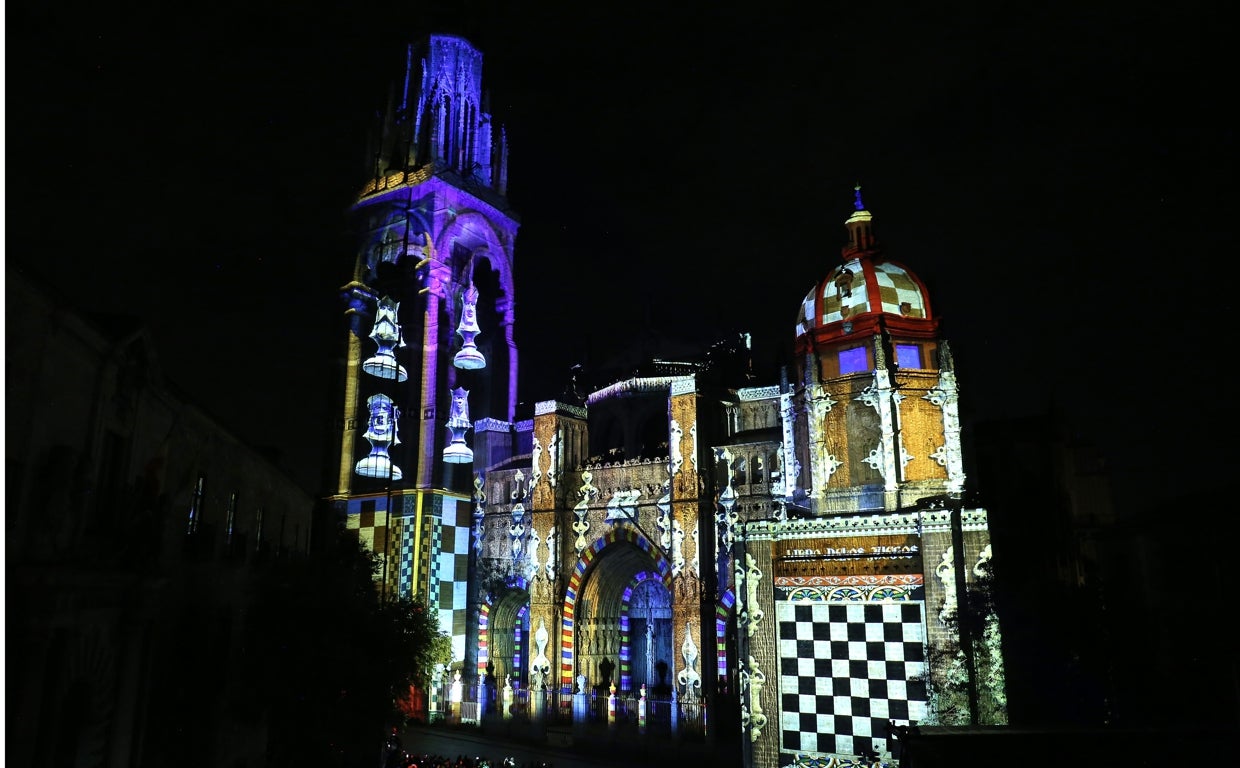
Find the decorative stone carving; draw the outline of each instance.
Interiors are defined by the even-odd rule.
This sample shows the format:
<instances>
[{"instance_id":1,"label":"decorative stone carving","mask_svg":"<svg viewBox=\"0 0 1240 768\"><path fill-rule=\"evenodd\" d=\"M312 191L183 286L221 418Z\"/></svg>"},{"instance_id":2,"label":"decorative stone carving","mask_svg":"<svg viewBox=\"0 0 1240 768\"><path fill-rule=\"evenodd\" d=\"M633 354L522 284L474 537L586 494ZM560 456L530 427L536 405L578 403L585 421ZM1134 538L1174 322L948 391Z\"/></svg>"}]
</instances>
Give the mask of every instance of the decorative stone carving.
<instances>
[{"instance_id":1,"label":"decorative stone carving","mask_svg":"<svg viewBox=\"0 0 1240 768\"><path fill-rule=\"evenodd\" d=\"M939 620L944 625L948 624L954 619L957 609L957 599L953 548L949 546L942 554L941 561L935 569L935 575L943 586L944 596L939 614Z\"/></svg>"},{"instance_id":2,"label":"decorative stone carving","mask_svg":"<svg viewBox=\"0 0 1240 768\"><path fill-rule=\"evenodd\" d=\"M748 665L741 670L742 685L746 693L745 700L745 708L742 715L743 727L751 742L756 742L768 720L761 706L761 695L765 682L765 675L758 666L753 656L749 656Z\"/></svg>"},{"instance_id":3,"label":"decorative stone carving","mask_svg":"<svg viewBox=\"0 0 1240 768\"><path fill-rule=\"evenodd\" d=\"M475 504L473 514L473 526L472 531L474 551L479 554L482 549L482 542L485 496L484 489L484 482L480 474L476 474L474 478L474 486L475 490L473 496Z\"/></svg>"},{"instance_id":4,"label":"decorative stone carving","mask_svg":"<svg viewBox=\"0 0 1240 768\"><path fill-rule=\"evenodd\" d=\"M545 565L545 577L548 582L554 581L558 566L558 554L557 543L558 537L557 530L557 526L553 523L547 532L546 543L547 557Z\"/></svg>"},{"instance_id":5,"label":"decorative stone carving","mask_svg":"<svg viewBox=\"0 0 1240 768\"><path fill-rule=\"evenodd\" d=\"M531 486L536 487L540 481L543 475L540 466L543 451L543 447L539 438L535 435L532 440L531 458L532 456Z\"/></svg>"},{"instance_id":6,"label":"decorative stone carving","mask_svg":"<svg viewBox=\"0 0 1240 768\"><path fill-rule=\"evenodd\" d=\"M617 520L637 520L636 504L642 493L640 489L632 488L627 490L616 489L606 507L606 522L613 522Z\"/></svg>"},{"instance_id":7,"label":"decorative stone carving","mask_svg":"<svg viewBox=\"0 0 1240 768\"><path fill-rule=\"evenodd\" d=\"M551 670L550 662L545 654L549 638L549 634L541 617L538 628L535 633L536 654L531 663L531 673L538 676L538 684L531 681L537 691L543 688L543 684L549 675Z\"/></svg>"},{"instance_id":8,"label":"decorative stone carving","mask_svg":"<svg viewBox=\"0 0 1240 768\"><path fill-rule=\"evenodd\" d=\"M674 419L670 420L669 432L670 474L673 476L679 472L683 464L683 456L681 452L681 439L683 435L683 431L678 422Z\"/></svg>"},{"instance_id":9,"label":"decorative stone carving","mask_svg":"<svg viewBox=\"0 0 1240 768\"><path fill-rule=\"evenodd\" d=\"M587 544L585 536L589 529L589 524L587 519L589 503L597 497L599 491L591 484L592 474L588 469L582 472L582 484L578 491L579 500L574 509L575 520L572 524L573 531L577 534L574 544L577 555L579 556Z\"/></svg>"},{"instance_id":10,"label":"decorative stone carving","mask_svg":"<svg viewBox=\"0 0 1240 768\"><path fill-rule=\"evenodd\" d=\"M695 421L690 427L689 433L690 433L692 444L692 451L690 455L690 462L695 472L698 470L697 462L698 448L698 433Z\"/></svg>"},{"instance_id":11,"label":"decorative stone carving","mask_svg":"<svg viewBox=\"0 0 1240 768\"><path fill-rule=\"evenodd\" d=\"M701 574L699 559L700 544L698 538L699 532L696 527L690 531L689 536L693 543L693 554L688 560L689 569L695 576L700 578Z\"/></svg>"},{"instance_id":12,"label":"decorative stone carving","mask_svg":"<svg viewBox=\"0 0 1240 768\"><path fill-rule=\"evenodd\" d=\"M684 568L686 561L683 551L683 542L685 535L684 530L679 520L673 518L672 523L672 540L671 557L672 573L673 577L679 576Z\"/></svg>"},{"instance_id":13,"label":"decorative stone carving","mask_svg":"<svg viewBox=\"0 0 1240 768\"><path fill-rule=\"evenodd\" d=\"M529 529L528 540L524 548L526 553L526 561L524 571L524 575L527 581L536 587L535 581L541 570L541 566L539 560L539 546L541 539L536 529L531 523Z\"/></svg>"},{"instance_id":14,"label":"decorative stone carving","mask_svg":"<svg viewBox=\"0 0 1240 768\"><path fill-rule=\"evenodd\" d=\"M736 509L737 495L733 486L734 472L732 466L732 456L727 447L716 451L717 460L723 463L727 480L727 485L720 494L718 499L719 507L715 520L718 537L722 551L730 555L736 526L739 521L739 514Z\"/></svg>"},{"instance_id":15,"label":"decorative stone carving","mask_svg":"<svg viewBox=\"0 0 1240 768\"><path fill-rule=\"evenodd\" d=\"M979 553L978 559L973 568L973 572L975 576L981 579L989 579L993 576L992 549L991 544L986 544Z\"/></svg>"},{"instance_id":16,"label":"decorative stone carving","mask_svg":"<svg viewBox=\"0 0 1240 768\"><path fill-rule=\"evenodd\" d=\"M692 639L692 623L686 622L685 638L681 647L681 654L685 665L677 677L678 682L682 689L684 694L696 697L701 691L701 679L696 669L698 657L698 650Z\"/></svg>"},{"instance_id":17,"label":"decorative stone carving","mask_svg":"<svg viewBox=\"0 0 1240 768\"><path fill-rule=\"evenodd\" d=\"M509 530L511 552L513 562L518 562L522 559L525 533L527 529L526 522L526 513L522 502L526 497L524 486L525 474L518 469L515 474L514 485L510 495L512 503Z\"/></svg>"},{"instance_id":18,"label":"decorative stone carving","mask_svg":"<svg viewBox=\"0 0 1240 768\"><path fill-rule=\"evenodd\" d=\"M671 547L671 524L670 511L671 507L670 496L670 482L665 482L663 488L664 493L656 503L658 514L656 525L659 532L659 544L666 551Z\"/></svg>"},{"instance_id":19,"label":"decorative stone carving","mask_svg":"<svg viewBox=\"0 0 1240 768\"><path fill-rule=\"evenodd\" d=\"M744 573L744 582L746 591L744 623L749 637L753 637L757 630L758 625L764 617L764 612L760 609L758 593L758 583L763 576L751 554L745 553L746 567ZM740 568L738 570L738 587L741 577Z\"/></svg>"},{"instance_id":20,"label":"decorative stone carving","mask_svg":"<svg viewBox=\"0 0 1240 768\"><path fill-rule=\"evenodd\" d=\"M869 454L862 460L873 469L877 471L881 477L885 478L884 465L884 457L880 446L870 450Z\"/></svg>"}]
</instances>

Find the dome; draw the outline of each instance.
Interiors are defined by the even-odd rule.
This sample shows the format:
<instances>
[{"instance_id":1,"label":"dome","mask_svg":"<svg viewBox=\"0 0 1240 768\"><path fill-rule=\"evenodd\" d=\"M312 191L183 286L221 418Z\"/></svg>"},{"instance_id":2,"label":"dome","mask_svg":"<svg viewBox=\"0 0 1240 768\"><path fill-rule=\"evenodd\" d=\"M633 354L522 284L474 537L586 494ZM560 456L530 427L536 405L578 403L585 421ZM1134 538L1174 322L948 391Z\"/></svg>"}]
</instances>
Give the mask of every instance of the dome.
<instances>
[{"instance_id":1,"label":"dome","mask_svg":"<svg viewBox=\"0 0 1240 768\"><path fill-rule=\"evenodd\" d=\"M897 330L901 335L930 336L937 331L937 321L933 316L927 290L921 280L903 265L885 257L872 232L872 213L864 208L858 186L855 191L854 213L844 222L851 239L842 249L844 261L808 292L799 309L795 326L798 347L807 344L809 337L816 344L860 333L875 333L884 329Z\"/></svg>"}]
</instances>

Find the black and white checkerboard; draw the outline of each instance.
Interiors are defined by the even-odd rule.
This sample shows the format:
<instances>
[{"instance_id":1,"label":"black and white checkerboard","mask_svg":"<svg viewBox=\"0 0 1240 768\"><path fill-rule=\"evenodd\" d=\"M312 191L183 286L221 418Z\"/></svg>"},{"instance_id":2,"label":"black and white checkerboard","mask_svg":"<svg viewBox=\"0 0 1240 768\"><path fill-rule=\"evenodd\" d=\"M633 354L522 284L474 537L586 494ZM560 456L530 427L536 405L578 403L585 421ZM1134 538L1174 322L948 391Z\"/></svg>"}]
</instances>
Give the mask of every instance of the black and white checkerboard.
<instances>
[{"instance_id":1,"label":"black and white checkerboard","mask_svg":"<svg viewBox=\"0 0 1240 768\"><path fill-rule=\"evenodd\" d=\"M781 696L780 711L782 749L789 752L846 755L886 752L889 720L901 725L926 717L925 642L921 602L819 602L777 601Z\"/></svg>"}]
</instances>

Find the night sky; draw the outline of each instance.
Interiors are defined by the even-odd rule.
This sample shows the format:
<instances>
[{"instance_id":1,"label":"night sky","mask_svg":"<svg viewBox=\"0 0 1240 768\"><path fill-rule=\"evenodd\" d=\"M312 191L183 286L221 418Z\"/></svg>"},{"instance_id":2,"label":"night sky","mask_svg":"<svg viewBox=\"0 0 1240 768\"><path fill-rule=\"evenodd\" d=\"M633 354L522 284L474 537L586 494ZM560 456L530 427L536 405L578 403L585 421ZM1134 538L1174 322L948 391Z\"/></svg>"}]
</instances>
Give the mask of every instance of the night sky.
<instances>
[{"instance_id":1,"label":"night sky","mask_svg":"<svg viewBox=\"0 0 1240 768\"><path fill-rule=\"evenodd\" d=\"M777 384L801 299L839 260L856 182L889 254L925 280L955 356L966 423L1059 410L1079 437L1103 449L1124 496L1147 503L1187 492L1184 481L1215 487L1227 453L1215 431L1232 421L1227 320L1233 311L1234 120L1222 4L1028 4L1019 16L1009 4L424 3L348 4L316 11L313 3L119 6L72 1L7 6L6 255L78 311L139 315L153 330L165 374L194 401L247 441L283 448L285 463L314 492L336 388L333 362L345 338L338 288L350 279L353 255L345 214L365 176L366 131L401 69L405 44L431 31L465 35L482 50L491 112L510 134L509 198L522 221L516 248L516 315L524 402L554 398L574 363L600 369L624 349L668 356L741 332L752 333L759 384Z\"/></svg>"}]
</instances>

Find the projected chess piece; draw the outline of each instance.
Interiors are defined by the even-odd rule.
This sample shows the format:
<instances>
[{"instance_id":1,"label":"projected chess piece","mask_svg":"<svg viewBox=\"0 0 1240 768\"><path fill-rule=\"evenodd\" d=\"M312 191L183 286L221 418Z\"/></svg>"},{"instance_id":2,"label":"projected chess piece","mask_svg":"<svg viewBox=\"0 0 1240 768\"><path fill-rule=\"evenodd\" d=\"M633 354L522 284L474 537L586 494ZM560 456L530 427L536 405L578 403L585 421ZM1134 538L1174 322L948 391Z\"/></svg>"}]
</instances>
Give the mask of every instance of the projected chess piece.
<instances>
[{"instance_id":1,"label":"projected chess piece","mask_svg":"<svg viewBox=\"0 0 1240 768\"><path fill-rule=\"evenodd\" d=\"M462 297L462 315L456 331L462 340L462 347L454 357L454 364L457 368L471 370L482 369L487 365L484 355L477 349L474 339L481 330L477 322L476 306L479 294L475 286L471 281L464 291Z\"/></svg>"},{"instance_id":2,"label":"projected chess piece","mask_svg":"<svg viewBox=\"0 0 1240 768\"><path fill-rule=\"evenodd\" d=\"M472 450L465 444L464 432L472 426L469 418L468 403L468 391L462 388L458 388L452 391L450 414L447 424L451 437L449 445L444 449L443 458L446 463L470 463L474 460Z\"/></svg>"},{"instance_id":3,"label":"projected chess piece","mask_svg":"<svg viewBox=\"0 0 1240 768\"><path fill-rule=\"evenodd\" d=\"M371 444L370 454L357 462L354 470L359 476L398 480L402 478L401 469L393 464L389 455L390 446L399 444L397 421L399 417L399 410L390 398L383 394L376 394L367 399L369 414L367 430L363 435Z\"/></svg>"},{"instance_id":4,"label":"projected chess piece","mask_svg":"<svg viewBox=\"0 0 1240 768\"><path fill-rule=\"evenodd\" d=\"M406 346L398 319L399 303L385 296L378 303L375 320L370 336L376 343L378 348L376 354L363 362L362 367L365 372L382 379L394 379L403 383L407 378L406 369L397 362L394 349Z\"/></svg>"}]
</instances>

